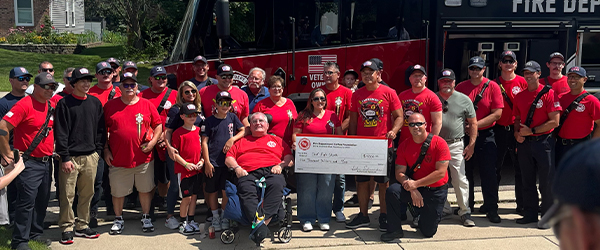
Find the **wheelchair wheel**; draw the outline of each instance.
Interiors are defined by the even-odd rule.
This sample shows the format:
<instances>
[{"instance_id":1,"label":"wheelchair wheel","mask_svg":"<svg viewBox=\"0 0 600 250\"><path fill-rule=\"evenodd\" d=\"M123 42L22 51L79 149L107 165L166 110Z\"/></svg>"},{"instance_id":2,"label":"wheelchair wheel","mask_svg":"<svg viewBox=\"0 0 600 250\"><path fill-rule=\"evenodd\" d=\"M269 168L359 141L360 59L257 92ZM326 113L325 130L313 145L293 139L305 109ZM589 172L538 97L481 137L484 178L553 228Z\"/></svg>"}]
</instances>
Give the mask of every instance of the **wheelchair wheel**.
<instances>
[{"instance_id":1,"label":"wheelchair wheel","mask_svg":"<svg viewBox=\"0 0 600 250\"><path fill-rule=\"evenodd\" d=\"M231 244L235 239L235 233L231 230L227 229L229 230L225 230L221 233L220 238L222 242L222 243L227 244Z\"/></svg>"},{"instance_id":2,"label":"wheelchair wheel","mask_svg":"<svg viewBox=\"0 0 600 250\"><path fill-rule=\"evenodd\" d=\"M287 227L281 227L278 231L278 237L279 241L283 243L287 243L291 241L292 237L292 233L291 228Z\"/></svg>"}]
</instances>

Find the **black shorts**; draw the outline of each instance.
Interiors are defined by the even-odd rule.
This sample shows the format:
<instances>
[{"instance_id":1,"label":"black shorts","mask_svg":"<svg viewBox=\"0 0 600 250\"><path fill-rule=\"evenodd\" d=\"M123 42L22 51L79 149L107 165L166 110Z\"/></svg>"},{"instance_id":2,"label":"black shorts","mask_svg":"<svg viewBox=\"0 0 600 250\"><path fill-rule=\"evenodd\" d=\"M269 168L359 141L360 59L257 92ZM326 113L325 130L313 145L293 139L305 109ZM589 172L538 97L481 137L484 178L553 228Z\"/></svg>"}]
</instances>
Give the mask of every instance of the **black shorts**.
<instances>
[{"instance_id":1,"label":"black shorts","mask_svg":"<svg viewBox=\"0 0 600 250\"><path fill-rule=\"evenodd\" d=\"M165 184L169 182L168 170L167 169L166 165L166 161L162 161L158 155L159 153L155 147L153 150L154 158L153 163L154 161L154 182L156 186L159 183ZM165 157L169 157L168 155Z\"/></svg>"},{"instance_id":2,"label":"black shorts","mask_svg":"<svg viewBox=\"0 0 600 250\"><path fill-rule=\"evenodd\" d=\"M371 176L357 175L356 178L356 182L366 182L370 181L371 177L373 177L374 181L378 183L386 183L390 180L390 176L395 176L394 169L395 162L395 158L396 156L393 148L388 148L387 159L387 176Z\"/></svg>"},{"instance_id":3,"label":"black shorts","mask_svg":"<svg viewBox=\"0 0 600 250\"><path fill-rule=\"evenodd\" d=\"M202 193L202 174L201 173L185 178L181 178L181 174L177 174L179 175L178 181L179 179L179 194L181 198L183 198Z\"/></svg>"},{"instance_id":4,"label":"black shorts","mask_svg":"<svg viewBox=\"0 0 600 250\"><path fill-rule=\"evenodd\" d=\"M213 177L211 178L207 177L204 173L205 189L206 193L213 193L215 192L224 190L226 181L227 180L229 179L231 175L230 170L226 167L216 167L214 168Z\"/></svg>"}]
</instances>

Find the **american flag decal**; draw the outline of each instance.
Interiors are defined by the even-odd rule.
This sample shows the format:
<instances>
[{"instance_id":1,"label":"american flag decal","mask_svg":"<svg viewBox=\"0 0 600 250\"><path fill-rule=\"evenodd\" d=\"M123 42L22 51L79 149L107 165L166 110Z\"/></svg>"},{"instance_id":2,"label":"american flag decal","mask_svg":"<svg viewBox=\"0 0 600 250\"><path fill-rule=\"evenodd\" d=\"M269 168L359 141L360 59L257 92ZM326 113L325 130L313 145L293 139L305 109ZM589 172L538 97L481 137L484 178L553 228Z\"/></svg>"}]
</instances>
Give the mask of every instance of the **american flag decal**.
<instances>
[{"instance_id":1,"label":"american flag decal","mask_svg":"<svg viewBox=\"0 0 600 250\"><path fill-rule=\"evenodd\" d=\"M308 60L309 62L309 66L308 73L323 73L323 66L325 62L336 62L337 64L337 55L309 55Z\"/></svg>"}]
</instances>

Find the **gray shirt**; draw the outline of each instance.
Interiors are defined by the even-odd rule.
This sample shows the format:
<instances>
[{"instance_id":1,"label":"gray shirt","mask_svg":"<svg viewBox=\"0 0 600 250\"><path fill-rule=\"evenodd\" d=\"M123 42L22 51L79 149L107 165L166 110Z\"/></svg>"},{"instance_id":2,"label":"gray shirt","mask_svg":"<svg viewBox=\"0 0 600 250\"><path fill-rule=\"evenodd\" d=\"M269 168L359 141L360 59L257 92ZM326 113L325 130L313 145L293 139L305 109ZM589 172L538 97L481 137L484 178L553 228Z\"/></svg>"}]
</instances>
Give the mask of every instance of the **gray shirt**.
<instances>
[{"instance_id":1,"label":"gray shirt","mask_svg":"<svg viewBox=\"0 0 600 250\"><path fill-rule=\"evenodd\" d=\"M463 138L465 134L464 130L467 118L475 118L476 116L475 110L473 104L468 96L457 91L454 91L452 95L445 101L443 99L438 93L436 93L440 99L443 105L441 106L449 108L447 112L443 112L442 123L442 127L439 136L446 140L453 139Z\"/></svg>"}]
</instances>

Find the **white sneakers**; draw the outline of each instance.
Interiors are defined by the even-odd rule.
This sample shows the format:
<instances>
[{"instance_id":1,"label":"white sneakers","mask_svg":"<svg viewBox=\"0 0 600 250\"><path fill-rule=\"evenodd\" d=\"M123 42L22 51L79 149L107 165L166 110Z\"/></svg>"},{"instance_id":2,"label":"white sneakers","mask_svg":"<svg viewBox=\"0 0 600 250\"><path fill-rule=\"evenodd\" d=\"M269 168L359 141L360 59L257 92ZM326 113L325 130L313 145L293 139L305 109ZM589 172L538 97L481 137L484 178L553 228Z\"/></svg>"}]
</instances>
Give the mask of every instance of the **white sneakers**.
<instances>
[{"instance_id":1,"label":"white sneakers","mask_svg":"<svg viewBox=\"0 0 600 250\"><path fill-rule=\"evenodd\" d=\"M346 218L343 212L341 211L337 211L339 212L335 212L336 222L345 222L346 220Z\"/></svg>"},{"instance_id":2,"label":"white sneakers","mask_svg":"<svg viewBox=\"0 0 600 250\"><path fill-rule=\"evenodd\" d=\"M176 216L172 216L168 218L167 218L165 222L165 227L172 230L178 229L180 224L176 218L174 217Z\"/></svg>"},{"instance_id":3,"label":"white sneakers","mask_svg":"<svg viewBox=\"0 0 600 250\"><path fill-rule=\"evenodd\" d=\"M302 228L303 231L305 232L309 232L313 230L313 228L311 222L307 221L308 222L305 222Z\"/></svg>"},{"instance_id":4,"label":"white sneakers","mask_svg":"<svg viewBox=\"0 0 600 250\"><path fill-rule=\"evenodd\" d=\"M320 225L320 230L325 231L329 231L330 227L328 223L319 223Z\"/></svg>"}]
</instances>

